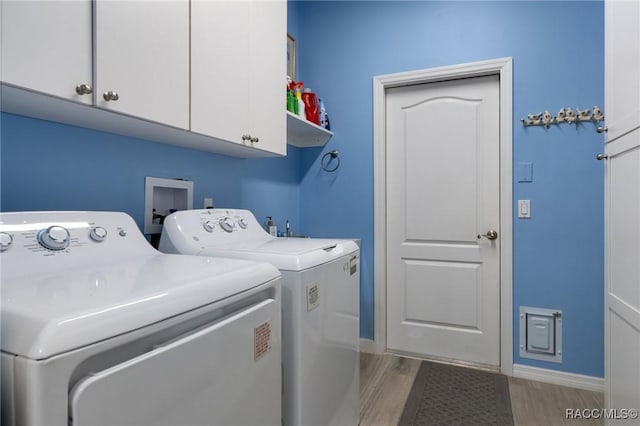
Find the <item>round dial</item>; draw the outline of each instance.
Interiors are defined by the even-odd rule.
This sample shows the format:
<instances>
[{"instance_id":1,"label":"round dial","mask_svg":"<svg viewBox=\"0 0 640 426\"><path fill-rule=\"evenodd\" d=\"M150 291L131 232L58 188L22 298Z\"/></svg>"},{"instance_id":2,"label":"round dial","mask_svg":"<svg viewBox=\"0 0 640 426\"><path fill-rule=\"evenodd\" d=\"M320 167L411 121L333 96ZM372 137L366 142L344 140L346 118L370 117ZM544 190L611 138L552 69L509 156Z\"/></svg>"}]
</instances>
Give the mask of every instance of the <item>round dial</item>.
<instances>
[{"instance_id":1,"label":"round dial","mask_svg":"<svg viewBox=\"0 0 640 426\"><path fill-rule=\"evenodd\" d=\"M98 226L91 228L90 233L90 237L93 241L98 242L102 242L107 236L107 231L104 227Z\"/></svg>"},{"instance_id":2,"label":"round dial","mask_svg":"<svg viewBox=\"0 0 640 426\"><path fill-rule=\"evenodd\" d=\"M248 225L248 223L244 218L240 218L238 219L238 223L241 229L246 229Z\"/></svg>"},{"instance_id":3,"label":"round dial","mask_svg":"<svg viewBox=\"0 0 640 426\"><path fill-rule=\"evenodd\" d=\"M223 217L225 218L220 219L219 223L223 230L227 232L233 232L234 228L235 228L235 224L232 218L228 217Z\"/></svg>"},{"instance_id":4,"label":"round dial","mask_svg":"<svg viewBox=\"0 0 640 426\"><path fill-rule=\"evenodd\" d=\"M12 243L13 239L12 235L4 232L0 232L0 252L3 251L7 250Z\"/></svg>"},{"instance_id":5,"label":"round dial","mask_svg":"<svg viewBox=\"0 0 640 426\"><path fill-rule=\"evenodd\" d=\"M213 231L215 227L215 223L214 222L210 220L206 220L203 224L204 229L208 232L212 232Z\"/></svg>"},{"instance_id":6,"label":"round dial","mask_svg":"<svg viewBox=\"0 0 640 426\"><path fill-rule=\"evenodd\" d=\"M38 242L44 247L51 250L62 250L68 247L70 240L70 236L69 231L65 228L61 226L53 225L46 229L44 229L38 232L37 237Z\"/></svg>"}]
</instances>

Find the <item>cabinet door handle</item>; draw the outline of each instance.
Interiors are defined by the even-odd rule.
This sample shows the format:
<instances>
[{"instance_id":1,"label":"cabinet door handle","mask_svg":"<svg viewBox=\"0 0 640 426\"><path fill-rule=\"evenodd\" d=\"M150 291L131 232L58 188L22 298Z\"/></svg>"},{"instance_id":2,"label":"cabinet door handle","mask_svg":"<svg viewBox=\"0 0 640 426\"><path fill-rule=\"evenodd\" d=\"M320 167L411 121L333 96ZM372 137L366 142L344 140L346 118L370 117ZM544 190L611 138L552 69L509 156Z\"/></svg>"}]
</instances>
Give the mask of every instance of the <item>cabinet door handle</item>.
<instances>
[{"instance_id":1,"label":"cabinet door handle","mask_svg":"<svg viewBox=\"0 0 640 426\"><path fill-rule=\"evenodd\" d=\"M77 85L75 89L77 94L82 95L84 95L93 93L93 90L91 86L83 83L84 84L81 84Z\"/></svg>"},{"instance_id":2,"label":"cabinet door handle","mask_svg":"<svg viewBox=\"0 0 640 426\"><path fill-rule=\"evenodd\" d=\"M114 91L106 91L108 92L104 92L103 97L105 101L116 101L119 99L119 95Z\"/></svg>"},{"instance_id":3,"label":"cabinet door handle","mask_svg":"<svg viewBox=\"0 0 640 426\"><path fill-rule=\"evenodd\" d=\"M259 138L257 137L251 137L250 140L252 143L257 143L259 142Z\"/></svg>"},{"instance_id":4,"label":"cabinet door handle","mask_svg":"<svg viewBox=\"0 0 640 426\"><path fill-rule=\"evenodd\" d=\"M245 141L250 141L252 139L250 135L248 134L243 134L242 136L242 140Z\"/></svg>"}]
</instances>

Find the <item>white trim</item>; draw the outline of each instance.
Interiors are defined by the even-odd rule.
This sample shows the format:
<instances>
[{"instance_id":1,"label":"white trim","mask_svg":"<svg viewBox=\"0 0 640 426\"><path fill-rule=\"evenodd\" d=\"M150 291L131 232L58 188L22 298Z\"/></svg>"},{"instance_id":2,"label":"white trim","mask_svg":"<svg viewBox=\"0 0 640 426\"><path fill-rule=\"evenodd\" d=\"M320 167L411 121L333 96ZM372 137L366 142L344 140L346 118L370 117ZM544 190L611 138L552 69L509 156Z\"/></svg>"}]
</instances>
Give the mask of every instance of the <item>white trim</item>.
<instances>
[{"instance_id":1,"label":"white trim","mask_svg":"<svg viewBox=\"0 0 640 426\"><path fill-rule=\"evenodd\" d=\"M515 377L558 385L598 392L604 392L604 378L597 377L546 369L518 364L513 364L513 377Z\"/></svg>"},{"instance_id":2,"label":"white trim","mask_svg":"<svg viewBox=\"0 0 640 426\"><path fill-rule=\"evenodd\" d=\"M386 349L386 188L385 117L386 90L393 87L478 76L499 75L500 83L500 192L501 268L500 272L501 286L501 360L500 369L503 374L512 375L513 365L512 238L512 114L512 58L501 58L500 59L379 76L373 78L374 136L374 275L375 302L374 343L375 353L384 353Z\"/></svg>"},{"instance_id":3,"label":"white trim","mask_svg":"<svg viewBox=\"0 0 640 426\"><path fill-rule=\"evenodd\" d=\"M370 339L360 338L359 345L359 352L364 353L370 353L375 354L376 352L376 348L375 341Z\"/></svg>"}]
</instances>

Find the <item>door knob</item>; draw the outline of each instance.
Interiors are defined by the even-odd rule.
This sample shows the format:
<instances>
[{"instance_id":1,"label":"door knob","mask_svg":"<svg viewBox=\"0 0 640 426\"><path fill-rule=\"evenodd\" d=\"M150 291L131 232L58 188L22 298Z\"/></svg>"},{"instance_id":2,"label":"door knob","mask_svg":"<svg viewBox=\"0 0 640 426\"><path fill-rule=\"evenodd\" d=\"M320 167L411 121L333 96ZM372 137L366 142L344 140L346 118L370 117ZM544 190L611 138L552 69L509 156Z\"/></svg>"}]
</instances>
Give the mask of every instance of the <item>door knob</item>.
<instances>
[{"instance_id":1,"label":"door knob","mask_svg":"<svg viewBox=\"0 0 640 426\"><path fill-rule=\"evenodd\" d=\"M603 133L604 131L604 133L608 132L608 127L606 126L600 126L602 127L597 127L596 131L599 133Z\"/></svg>"},{"instance_id":2,"label":"door knob","mask_svg":"<svg viewBox=\"0 0 640 426\"><path fill-rule=\"evenodd\" d=\"M489 230L486 234L478 234L477 237L479 239L482 237L484 237L490 240L495 240L498 238L498 234L497 231L493 230Z\"/></svg>"},{"instance_id":3,"label":"door knob","mask_svg":"<svg viewBox=\"0 0 640 426\"><path fill-rule=\"evenodd\" d=\"M609 155L600 153L596 155L596 159L600 161L601 160L602 160L608 159L608 156Z\"/></svg>"}]
</instances>

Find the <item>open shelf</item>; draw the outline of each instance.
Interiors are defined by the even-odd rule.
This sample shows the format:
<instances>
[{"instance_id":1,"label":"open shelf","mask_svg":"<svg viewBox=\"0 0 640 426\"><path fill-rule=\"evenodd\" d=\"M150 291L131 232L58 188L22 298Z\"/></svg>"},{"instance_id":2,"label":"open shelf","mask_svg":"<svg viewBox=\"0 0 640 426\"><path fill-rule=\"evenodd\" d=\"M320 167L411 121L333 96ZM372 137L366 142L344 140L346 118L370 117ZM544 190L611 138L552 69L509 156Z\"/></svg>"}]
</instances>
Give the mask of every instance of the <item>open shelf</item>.
<instances>
[{"instance_id":1,"label":"open shelf","mask_svg":"<svg viewBox=\"0 0 640 426\"><path fill-rule=\"evenodd\" d=\"M287 143L294 146L302 148L307 147L317 147L325 145L333 135L333 133L313 123L299 117L291 112L287 111Z\"/></svg>"}]
</instances>

